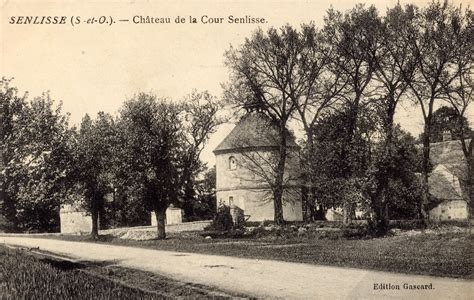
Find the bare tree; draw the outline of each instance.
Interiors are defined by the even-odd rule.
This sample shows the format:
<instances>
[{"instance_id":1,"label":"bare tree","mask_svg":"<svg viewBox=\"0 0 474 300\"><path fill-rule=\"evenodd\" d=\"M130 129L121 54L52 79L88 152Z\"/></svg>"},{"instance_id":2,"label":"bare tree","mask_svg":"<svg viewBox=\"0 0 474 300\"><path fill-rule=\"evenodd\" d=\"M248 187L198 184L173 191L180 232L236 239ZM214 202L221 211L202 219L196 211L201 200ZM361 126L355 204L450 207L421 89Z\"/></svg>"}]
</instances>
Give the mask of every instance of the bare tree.
<instances>
[{"instance_id":1,"label":"bare tree","mask_svg":"<svg viewBox=\"0 0 474 300\"><path fill-rule=\"evenodd\" d=\"M409 43L405 51L410 51L416 59L417 70L412 80L407 80L411 93L421 109L424 121L423 142L422 177L422 197L419 209L420 218L426 223L428 215L425 210L429 199L428 179L430 171L430 133L432 126L433 113L438 103L447 97L445 86L450 85L458 76L458 71L454 66L459 41L456 37L456 33L459 29L459 19L461 15L461 11L446 3L432 2L429 6L420 11L414 11L416 17L414 26L417 30L410 31L404 38ZM406 74L407 79L411 74Z\"/></svg>"},{"instance_id":2,"label":"bare tree","mask_svg":"<svg viewBox=\"0 0 474 300\"><path fill-rule=\"evenodd\" d=\"M185 96L182 104L183 108L180 119L183 124L183 142L180 154L182 156L181 165L182 173L180 177L180 185L182 189L180 197L182 202L181 206L188 217L194 215L193 202L195 199L195 184L196 176L205 168L199 157L211 134L215 131L217 126L223 122L217 116L218 112L221 107L221 103L207 91L201 92L193 90L191 94Z\"/></svg>"},{"instance_id":3,"label":"bare tree","mask_svg":"<svg viewBox=\"0 0 474 300\"><path fill-rule=\"evenodd\" d=\"M226 88L226 96L229 101L239 107L243 107L249 110L255 110L269 117L278 127L279 148L278 153L277 171L274 183L273 197L274 203L274 222L283 223L282 199L285 169L288 152L288 137L287 124L297 109L297 102L293 99L299 99L310 93L314 80L307 80L313 77L318 68L309 60L312 56L311 51L313 51L315 30L313 25L303 25L300 32L288 25L278 30L271 27L265 34L261 29L256 31L250 39L246 39L245 43L237 49L232 48L226 52L226 64L231 72L230 83Z\"/></svg>"},{"instance_id":4,"label":"bare tree","mask_svg":"<svg viewBox=\"0 0 474 300\"><path fill-rule=\"evenodd\" d=\"M393 8L388 10L387 14L378 30L380 44L374 58L375 65L373 83L374 89L373 93L375 101L371 102L381 123L379 152L376 156L375 167L376 176L374 176L377 186L371 202L371 208L374 213L372 223L378 234L385 234L388 229L389 218L388 214L389 200L389 184L397 167L393 165L394 157L394 118L398 104L406 93L408 86L408 81L412 80L416 65L416 60L412 53L406 50L408 42L404 37L413 31L414 9L411 5L403 9L399 4Z\"/></svg>"},{"instance_id":5,"label":"bare tree","mask_svg":"<svg viewBox=\"0 0 474 300\"><path fill-rule=\"evenodd\" d=\"M263 192L264 197L262 202L267 202L272 200L274 192L278 187L276 185L276 179L278 175L279 147L279 141L278 126L271 120L265 116L249 113L243 117L241 121L246 123L250 132L245 132L232 141L232 147L238 151L239 156L238 163L242 170L237 176L242 183L247 186L251 186L254 191L259 192ZM284 196L281 200L287 203L296 201L301 199L299 191L299 159L298 154L299 146L295 143L293 135L288 132L287 159L283 181L283 192Z\"/></svg>"},{"instance_id":6,"label":"bare tree","mask_svg":"<svg viewBox=\"0 0 474 300\"><path fill-rule=\"evenodd\" d=\"M470 205L473 203L474 183L474 173L473 144L474 137L472 136L472 132L464 121L469 107L472 101L474 83L473 79L474 67L474 45L472 37L474 36L474 14L469 9L463 14L456 12L452 19L454 38L456 46L453 59L453 69L454 79L444 78L446 81L442 82L448 96L447 100L458 116L456 126L458 131L463 153L466 160L467 166L466 178L464 178Z\"/></svg>"},{"instance_id":7,"label":"bare tree","mask_svg":"<svg viewBox=\"0 0 474 300\"><path fill-rule=\"evenodd\" d=\"M319 172L313 162L312 156L315 150L314 133L318 122L323 115L335 107L341 98L340 95L346 91L347 78L343 73L339 72L333 59L334 53L337 48L328 42L328 37L318 30L311 26L305 26L303 33L307 42L304 51L300 54L304 63L300 68L304 71L305 85L302 85L304 92L289 94L290 98L296 105L297 114L295 114L295 118L301 123L305 133L306 138L302 156L301 164L303 171L301 175L304 182L303 190L304 208L304 217L308 220L315 218L322 215L322 209L321 205L315 205L318 201L315 190L313 181L318 176Z\"/></svg>"},{"instance_id":8,"label":"bare tree","mask_svg":"<svg viewBox=\"0 0 474 300\"><path fill-rule=\"evenodd\" d=\"M380 43L378 37L377 31L380 26L380 19L374 5L366 8L362 5L357 5L352 10L344 14L340 12L330 9L325 20L325 25L323 30L328 42L334 50L331 56L335 70L334 71L342 76L346 82L345 88L345 92L341 94L344 107L349 109L348 132L344 142L344 148L343 159L347 163L342 171L344 178L348 179L354 176L358 176L352 166L351 159L351 147L357 127L359 112L364 105L368 105L366 99L369 93L370 84L374 76L374 72L376 68L376 58ZM345 202L344 207L344 222L349 223L353 206Z\"/></svg>"}]
</instances>

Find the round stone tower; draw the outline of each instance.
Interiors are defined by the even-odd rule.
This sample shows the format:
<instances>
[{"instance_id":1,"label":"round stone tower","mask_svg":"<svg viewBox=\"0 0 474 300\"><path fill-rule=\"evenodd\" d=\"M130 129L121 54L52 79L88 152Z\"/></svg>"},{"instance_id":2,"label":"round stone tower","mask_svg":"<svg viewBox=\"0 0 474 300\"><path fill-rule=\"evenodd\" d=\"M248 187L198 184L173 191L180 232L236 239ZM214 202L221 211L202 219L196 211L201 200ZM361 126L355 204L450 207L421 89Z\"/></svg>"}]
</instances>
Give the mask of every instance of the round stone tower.
<instances>
[{"instance_id":1,"label":"round stone tower","mask_svg":"<svg viewBox=\"0 0 474 300\"><path fill-rule=\"evenodd\" d=\"M243 210L248 221L255 221L274 220L274 209L273 196L269 184L274 181L279 147L278 128L264 114L254 113L249 113L240 120L229 134L217 147L214 151L216 158L216 191L217 205L224 204L230 206L234 205ZM297 178L299 163L297 154L298 146L295 142L293 135L289 134L288 141L288 154L285 171L285 186L283 198L283 216L286 221L299 221L303 219L300 185L298 183Z\"/></svg>"}]
</instances>

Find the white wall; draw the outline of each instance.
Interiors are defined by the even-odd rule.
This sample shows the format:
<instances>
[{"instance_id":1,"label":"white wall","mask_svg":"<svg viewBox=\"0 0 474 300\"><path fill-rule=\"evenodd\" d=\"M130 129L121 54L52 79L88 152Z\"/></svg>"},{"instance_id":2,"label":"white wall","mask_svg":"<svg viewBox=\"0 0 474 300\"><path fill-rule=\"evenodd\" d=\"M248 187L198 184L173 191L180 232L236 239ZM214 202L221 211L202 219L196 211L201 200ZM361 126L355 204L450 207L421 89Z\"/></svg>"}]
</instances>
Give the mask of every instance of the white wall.
<instances>
[{"instance_id":1,"label":"white wall","mask_svg":"<svg viewBox=\"0 0 474 300\"><path fill-rule=\"evenodd\" d=\"M240 152L222 153L216 155L216 196L217 206L221 202L227 205L235 205L244 210L244 214L250 216L249 221L261 221L274 219L274 207L271 194L267 183L264 178L254 171L256 166L256 162L261 161L260 166L265 174L270 175L270 165L266 161L272 155L270 151L265 151L261 150L244 154ZM299 188L294 187L291 193L286 192L283 196L283 211L284 219L288 221L299 221L303 219L301 199ZM285 179L291 178L288 176L294 176L298 163L296 156L290 156L287 160L287 167L285 171ZM237 161L237 168L233 171L229 165L230 157L234 157ZM289 183L297 185L295 181Z\"/></svg>"},{"instance_id":2,"label":"white wall","mask_svg":"<svg viewBox=\"0 0 474 300\"><path fill-rule=\"evenodd\" d=\"M80 233L90 233L92 229L92 220L91 216L84 211L72 205L63 205L60 210L60 232L65 234Z\"/></svg>"},{"instance_id":3,"label":"white wall","mask_svg":"<svg viewBox=\"0 0 474 300\"><path fill-rule=\"evenodd\" d=\"M458 220L467 220L468 214L467 202L463 200L457 200L453 201L447 201L443 202L429 212L429 216L431 220L437 221Z\"/></svg>"},{"instance_id":4,"label":"white wall","mask_svg":"<svg viewBox=\"0 0 474 300\"><path fill-rule=\"evenodd\" d=\"M178 224L182 223L183 218L183 214L182 209L178 208L170 207L166 209L166 220L165 224L168 225L174 224ZM151 215L151 225L156 227L157 223L156 216L154 212L152 212Z\"/></svg>"},{"instance_id":5,"label":"white wall","mask_svg":"<svg viewBox=\"0 0 474 300\"><path fill-rule=\"evenodd\" d=\"M257 222L267 220L274 220L274 205L272 200L272 196L269 190L255 189L235 189L237 190L218 191L216 196L218 205L221 202L227 205L231 205L228 198L233 197L234 201L231 203L244 210L244 215L249 216L248 221L253 221ZM286 221L301 221L303 217L302 207L300 198L298 191L293 191L291 196L287 193L283 197L283 216Z\"/></svg>"}]
</instances>

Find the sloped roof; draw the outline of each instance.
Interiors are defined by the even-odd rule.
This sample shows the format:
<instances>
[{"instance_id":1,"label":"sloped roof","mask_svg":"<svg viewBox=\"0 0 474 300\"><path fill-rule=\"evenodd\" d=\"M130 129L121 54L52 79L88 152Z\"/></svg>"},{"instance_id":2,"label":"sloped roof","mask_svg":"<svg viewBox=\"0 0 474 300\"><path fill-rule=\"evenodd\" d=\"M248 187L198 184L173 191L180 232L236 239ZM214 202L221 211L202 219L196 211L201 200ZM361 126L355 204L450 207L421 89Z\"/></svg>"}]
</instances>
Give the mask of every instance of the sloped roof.
<instances>
[{"instance_id":1,"label":"sloped roof","mask_svg":"<svg viewBox=\"0 0 474 300\"><path fill-rule=\"evenodd\" d=\"M430 144L430 157L431 163L435 166L441 164L445 166L450 172L459 178L465 178L467 170L467 165L462 148L460 140L453 140L451 141L447 141L435 143ZM465 142L469 143L470 139Z\"/></svg>"},{"instance_id":2,"label":"sloped roof","mask_svg":"<svg viewBox=\"0 0 474 300\"><path fill-rule=\"evenodd\" d=\"M439 200L462 200L462 192L460 189L460 185L458 177L450 172L444 164L439 164L432 172L429 177L429 189L430 195Z\"/></svg>"},{"instance_id":3,"label":"sloped roof","mask_svg":"<svg viewBox=\"0 0 474 300\"><path fill-rule=\"evenodd\" d=\"M446 141L430 144L430 160L434 168L429 177L429 191L431 196L438 201L451 200L459 200L463 199L463 192L460 180L466 177L467 165L462 148L461 142L458 140L453 140L451 141Z\"/></svg>"},{"instance_id":4,"label":"sloped roof","mask_svg":"<svg viewBox=\"0 0 474 300\"><path fill-rule=\"evenodd\" d=\"M234 150L262 148L275 148L279 146L279 136L277 127L269 118L262 114L254 113L248 113L238 122L234 128L214 150L214 153L224 152ZM288 147L298 147L292 134L288 132Z\"/></svg>"}]
</instances>

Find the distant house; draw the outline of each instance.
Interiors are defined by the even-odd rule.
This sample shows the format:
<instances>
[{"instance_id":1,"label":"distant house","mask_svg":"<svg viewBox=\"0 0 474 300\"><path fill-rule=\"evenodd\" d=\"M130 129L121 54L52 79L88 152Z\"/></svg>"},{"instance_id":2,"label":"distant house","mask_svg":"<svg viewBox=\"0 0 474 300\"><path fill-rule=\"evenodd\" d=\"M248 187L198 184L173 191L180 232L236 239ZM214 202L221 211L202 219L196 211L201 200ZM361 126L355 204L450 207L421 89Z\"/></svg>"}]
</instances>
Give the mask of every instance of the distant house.
<instances>
[{"instance_id":1,"label":"distant house","mask_svg":"<svg viewBox=\"0 0 474 300\"><path fill-rule=\"evenodd\" d=\"M226 138L213 151L216 157L216 196L217 206L221 203L230 206L235 206L243 210L249 221L255 221L274 220L274 208L273 197L269 184L274 177L274 169L276 165L275 156L279 148L278 130L270 120L259 114L253 113L247 113L236 125ZM303 219L301 195L301 188L297 181L299 161L296 154L298 147L293 136L289 133L288 144L288 156L285 171L285 189L283 197L283 216L286 221L299 221Z\"/></svg>"},{"instance_id":2,"label":"distant house","mask_svg":"<svg viewBox=\"0 0 474 300\"><path fill-rule=\"evenodd\" d=\"M439 221L454 220L465 220L469 217L468 210L467 194L463 185L463 180L467 175L467 168L463 152L462 153L461 142L457 140L451 140L450 135L446 134L443 137L443 142L430 144L430 157L433 168L429 178L429 191L432 198L432 206L435 206L429 212L429 216L431 220Z\"/></svg>"}]
</instances>

